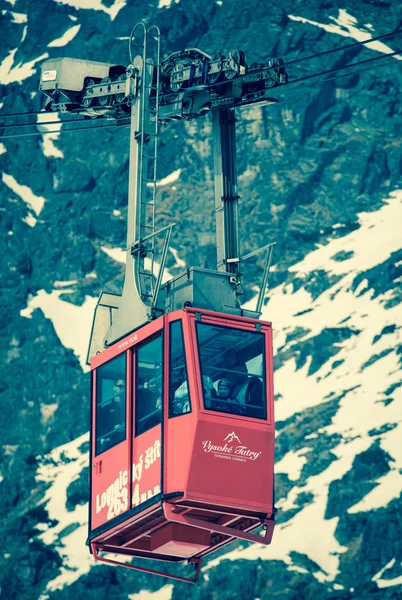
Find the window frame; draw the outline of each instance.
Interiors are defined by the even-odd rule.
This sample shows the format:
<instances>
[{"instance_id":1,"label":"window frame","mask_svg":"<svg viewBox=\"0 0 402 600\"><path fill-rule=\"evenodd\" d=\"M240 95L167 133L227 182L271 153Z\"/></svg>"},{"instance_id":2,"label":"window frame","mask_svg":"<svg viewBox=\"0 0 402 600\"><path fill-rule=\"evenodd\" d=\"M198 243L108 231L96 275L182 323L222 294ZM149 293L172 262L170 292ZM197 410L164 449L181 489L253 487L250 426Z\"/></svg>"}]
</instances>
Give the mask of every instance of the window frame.
<instances>
[{"instance_id":1,"label":"window frame","mask_svg":"<svg viewBox=\"0 0 402 600\"><path fill-rule=\"evenodd\" d=\"M167 397L168 407L168 419L171 419L191 414L193 411L190 387L188 368L188 363L186 353L186 346L184 332L183 321L182 317L169 322L169 330L168 363L168 391ZM171 375L172 339L171 331L172 327L176 323L180 324L181 337L183 346L184 365L186 377L188 392L188 398L190 410L184 413L180 414L173 414L171 411Z\"/></svg>"},{"instance_id":2,"label":"window frame","mask_svg":"<svg viewBox=\"0 0 402 600\"><path fill-rule=\"evenodd\" d=\"M94 405L94 417L95 417L93 426L94 436L94 457L98 457L119 445L128 440L128 406L127 402L128 390L128 352L121 352L121 353L104 362L95 369L94 369L92 377L92 384L95 388ZM118 359L123 355L125 356L124 375L122 378L124 381L124 387L125 391L124 395L125 401L124 436L121 440L116 442L108 447L104 449L99 450L98 445L98 438L104 436L98 436L98 409L100 408L100 404L98 404L99 393L98 393L100 381L103 379L99 374L99 370L113 362L113 361Z\"/></svg>"},{"instance_id":3,"label":"window frame","mask_svg":"<svg viewBox=\"0 0 402 600\"><path fill-rule=\"evenodd\" d=\"M223 323L214 319L209 320L205 319L200 320L196 319L194 323L195 338L197 357L198 384L201 395L201 410L205 411L210 414L221 415L225 417L250 420L261 423L264 422L270 422L270 413L267 374L267 360L268 360L266 332L256 330L254 323L252 329L248 323L248 327L241 327L237 322ZM198 329L199 324L202 326L207 325L211 327L217 327L228 330L235 331L241 331L255 335L262 336L263 341L262 350L262 360L263 372L261 376L263 385L264 402L263 406L264 410L264 417L259 417L244 415L208 408L205 404L205 400L203 388L203 370L201 361L200 344Z\"/></svg>"},{"instance_id":4,"label":"window frame","mask_svg":"<svg viewBox=\"0 0 402 600\"><path fill-rule=\"evenodd\" d=\"M134 351L132 355L133 382L131 398L133 410L132 412L133 418L132 428L133 430L132 435L133 439L141 436L154 427L162 424L163 418L164 394L164 366L165 362L164 353L164 336L163 329L159 329L155 334L143 340L139 344L134 347ZM138 424L137 417L137 391L138 369L138 351L146 345L151 343L160 337L161 347L161 406L159 410L160 412L160 422L155 425L144 429L141 433L137 433Z\"/></svg>"}]
</instances>

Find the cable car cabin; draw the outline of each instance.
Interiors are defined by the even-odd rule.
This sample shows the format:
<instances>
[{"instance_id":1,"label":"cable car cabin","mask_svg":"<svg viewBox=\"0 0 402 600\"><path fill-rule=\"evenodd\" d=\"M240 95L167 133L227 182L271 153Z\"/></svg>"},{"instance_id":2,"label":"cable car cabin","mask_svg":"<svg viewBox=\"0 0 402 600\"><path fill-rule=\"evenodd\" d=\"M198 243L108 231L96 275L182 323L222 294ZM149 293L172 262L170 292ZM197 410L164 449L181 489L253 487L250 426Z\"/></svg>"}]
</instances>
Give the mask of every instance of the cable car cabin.
<instances>
[{"instance_id":1,"label":"cable car cabin","mask_svg":"<svg viewBox=\"0 0 402 600\"><path fill-rule=\"evenodd\" d=\"M162 575L168 574L127 564L127 556L175 562L187 560L195 566L195 577L172 576L180 580L196 582L203 557L237 538L270 544L274 526L273 483L274 437L271 324L253 319L190 308L163 315L97 355L91 360L92 380L91 496L89 535L91 551L97 560ZM266 525L265 537L250 532L259 525ZM123 555L124 564L106 557L105 553Z\"/></svg>"}]
</instances>

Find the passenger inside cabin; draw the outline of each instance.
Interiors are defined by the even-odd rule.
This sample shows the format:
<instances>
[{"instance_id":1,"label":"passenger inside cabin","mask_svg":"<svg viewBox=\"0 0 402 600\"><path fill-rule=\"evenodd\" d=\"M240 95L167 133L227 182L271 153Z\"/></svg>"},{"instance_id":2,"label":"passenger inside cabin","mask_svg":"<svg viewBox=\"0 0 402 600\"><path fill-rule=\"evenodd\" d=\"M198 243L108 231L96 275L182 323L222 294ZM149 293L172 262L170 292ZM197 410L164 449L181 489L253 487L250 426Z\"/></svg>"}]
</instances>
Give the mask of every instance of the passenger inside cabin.
<instances>
[{"instance_id":1,"label":"passenger inside cabin","mask_svg":"<svg viewBox=\"0 0 402 600\"><path fill-rule=\"evenodd\" d=\"M137 423L136 434L138 435L160 423L161 419L161 411L162 401L161 397L162 393L161 384L161 377L158 375L148 382L140 383L137 388L136 415Z\"/></svg>"},{"instance_id":2,"label":"passenger inside cabin","mask_svg":"<svg viewBox=\"0 0 402 600\"><path fill-rule=\"evenodd\" d=\"M238 360L231 369L227 371L227 378L231 386L230 391L230 395L234 398L241 404L246 404L246 392L248 384L248 369L246 363Z\"/></svg>"},{"instance_id":3,"label":"passenger inside cabin","mask_svg":"<svg viewBox=\"0 0 402 600\"><path fill-rule=\"evenodd\" d=\"M259 418L263 414L264 408L263 388L261 379L253 375L249 380L247 387L245 399L247 407L247 412L250 417L254 417Z\"/></svg>"}]
</instances>

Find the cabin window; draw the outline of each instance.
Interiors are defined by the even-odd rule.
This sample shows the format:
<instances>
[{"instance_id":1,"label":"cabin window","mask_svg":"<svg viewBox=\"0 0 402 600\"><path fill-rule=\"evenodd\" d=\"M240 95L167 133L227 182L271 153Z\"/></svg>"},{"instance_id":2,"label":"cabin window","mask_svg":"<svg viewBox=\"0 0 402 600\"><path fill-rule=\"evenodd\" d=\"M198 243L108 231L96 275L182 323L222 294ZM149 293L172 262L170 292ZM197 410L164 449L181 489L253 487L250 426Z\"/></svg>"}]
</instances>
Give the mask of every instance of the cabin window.
<instances>
[{"instance_id":1,"label":"cabin window","mask_svg":"<svg viewBox=\"0 0 402 600\"><path fill-rule=\"evenodd\" d=\"M135 407L135 420L136 418L135 435L137 436L152 428L161 422L162 406L162 379L163 375L162 360L162 336L160 335L139 347L136 352L136 363L135 378L136 384Z\"/></svg>"},{"instance_id":2,"label":"cabin window","mask_svg":"<svg viewBox=\"0 0 402 600\"><path fill-rule=\"evenodd\" d=\"M263 333L243 330L197 322L197 333L203 391L204 407L209 410L237 415L262 419L266 419L265 368L265 337Z\"/></svg>"},{"instance_id":3,"label":"cabin window","mask_svg":"<svg viewBox=\"0 0 402 600\"><path fill-rule=\"evenodd\" d=\"M126 438L126 355L122 354L97 368L96 373L96 417L95 421L96 441L96 455L100 454L125 440Z\"/></svg>"},{"instance_id":4,"label":"cabin window","mask_svg":"<svg viewBox=\"0 0 402 600\"><path fill-rule=\"evenodd\" d=\"M188 382L187 368L185 356L183 332L181 319L170 323L170 340L169 389L169 417L179 416L191 412L191 407Z\"/></svg>"}]
</instances>

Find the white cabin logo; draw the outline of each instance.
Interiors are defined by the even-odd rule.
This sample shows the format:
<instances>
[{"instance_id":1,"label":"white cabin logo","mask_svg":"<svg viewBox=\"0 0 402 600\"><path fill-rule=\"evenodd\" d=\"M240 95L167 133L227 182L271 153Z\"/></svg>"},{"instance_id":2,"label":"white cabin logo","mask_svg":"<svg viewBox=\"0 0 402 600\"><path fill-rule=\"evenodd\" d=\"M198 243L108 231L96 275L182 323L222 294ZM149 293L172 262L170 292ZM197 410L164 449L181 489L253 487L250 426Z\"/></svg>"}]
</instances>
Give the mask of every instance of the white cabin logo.
<instances>
[{"instance_id":1,"label":"white cabin logo","mask_svg":"<svg viewBox=\"0 0 402 600\"><path fill-rule=\"evenodd\" d=\"M249 449L248 446L242 444L238 436L232 431L223 439L223 445L218 445L209 440L202 441L202 447L205 453L210 453L217 458L221 458L231 460L242 462L255 461L262 455L262 451L254 451Z\"/></svg>"}]
</instances>

